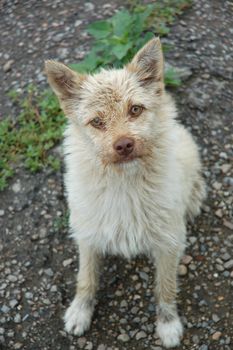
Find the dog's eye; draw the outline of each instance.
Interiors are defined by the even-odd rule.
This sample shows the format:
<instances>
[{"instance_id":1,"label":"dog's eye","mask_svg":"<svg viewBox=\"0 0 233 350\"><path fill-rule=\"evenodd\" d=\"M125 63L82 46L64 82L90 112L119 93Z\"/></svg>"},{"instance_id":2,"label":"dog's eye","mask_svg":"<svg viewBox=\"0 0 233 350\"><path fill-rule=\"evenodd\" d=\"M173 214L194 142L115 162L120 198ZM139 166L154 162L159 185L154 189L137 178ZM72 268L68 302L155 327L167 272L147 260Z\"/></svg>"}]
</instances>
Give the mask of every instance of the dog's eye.
<instances>
[{"instance_id":1,"label":"dog's eye","mask_svg":"<svg viewBox=\"0 0 233 350\"><path fill-rule=\"evenodd\" d=\"M96 117L94 119L90 121L90 124L94 127L99 129L103 129L105 127L105 123L100 119L102 118Z\"/></svg>"},{"instance_id":2,"label":"dog's eye","mask_svg":"<svg viewBox=\"0 0 233 350\"><path fill-rule=\"evenodd\" d=\"M143 109L143 107L138 105L133 105L130 110L129 112L132 117L137 117L142 113Z\"/></svg>"}]
</instances>

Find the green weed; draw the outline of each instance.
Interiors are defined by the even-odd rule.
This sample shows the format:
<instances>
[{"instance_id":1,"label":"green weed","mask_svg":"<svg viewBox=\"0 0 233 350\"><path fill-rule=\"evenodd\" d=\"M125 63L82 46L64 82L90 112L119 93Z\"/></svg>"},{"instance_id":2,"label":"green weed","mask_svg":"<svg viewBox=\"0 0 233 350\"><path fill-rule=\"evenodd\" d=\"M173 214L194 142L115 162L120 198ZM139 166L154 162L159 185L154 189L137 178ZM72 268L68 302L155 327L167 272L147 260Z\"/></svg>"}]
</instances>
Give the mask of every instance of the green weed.
<instances>
[{"instance_id":1,"label":"green weed","mask_svg":"<svg viewBox=\"0 0 233 350\"><path fill-rule=\"evenodd\" d=\"M0 122L0 190L3 190L7 185L7 181L14 173L14 165L18 160L22 160L26 168L33 172L37 171L48 165L55 169L59 169L59 160L50 154L49 150L61 139L65 121L65 117L61 111L57 100L53 93L48 89L39 95L35 87L29 86L27 93L27 97L21 100L22 97L15 91L11 91L9 95L20 107L22 111L19 116L16 123L11 118L7 118Z\"/></svg>"},{"instance_id":2,"label":"green weed","mask_svg":"<svg viewBox=\"0 0 233 350\"><path fill-rule=\"evenodd\" d=\"M167 35L170 31L169 25L173 24L177 16L183 13L183 11L190 7L192 4L192 0L161 0L153 2L153 10L149 18L147 23L150 28L152 28L153 32L157 35L162 36ZM129 6L134 8L136 12L140 12L144 10L147 5L142 5L140 0L128 0Z\"/></svg>"},{"instance_id":3,"label":"green weed","mask_svg":"<svg viewBox=\"0 0 233 350\"><path fill-rule=\"evenodd\" d=\"M70 67L79 72L91 72L95 71L102 66L109 66L120 67L131 60L137 51L148 41L156 35L163 36L169 32L167 25L173 23L175 16L181 13L185 7L190 6L191 0L164 0L148 5L141 5L139 1L130 1L132 9L130 13L127 9L120 10L113 16L106 20L97 21L89 25L87 29L88 33L94 38L92 45L92 49L82 62L75 64ZM174 86L176 87L180 85L180 80L174 69L165 70L165 84L169 86ZM164 46L165 50L168 47Z\"/></svg>"},{"instance_id":4,"label":"green weed","mask_svg":"<svg viewBox=\"0 0 233 350\"><path fill-rule=\"evenodd\" d=\"M82 62L77 64L73 64L72 68L81 72L93 72L101 66L109 66L120 67L129 61L138 50L140 48L150 39L154 36L152 32L145 32L147 20L153 10L153 5L148 5L143 12L131 13L127 10L123 10L119 11L109 19L95 22L89 25L86 31L94 37L94 39L90 53L86 56Z\"/></svg>"}]
</instances>

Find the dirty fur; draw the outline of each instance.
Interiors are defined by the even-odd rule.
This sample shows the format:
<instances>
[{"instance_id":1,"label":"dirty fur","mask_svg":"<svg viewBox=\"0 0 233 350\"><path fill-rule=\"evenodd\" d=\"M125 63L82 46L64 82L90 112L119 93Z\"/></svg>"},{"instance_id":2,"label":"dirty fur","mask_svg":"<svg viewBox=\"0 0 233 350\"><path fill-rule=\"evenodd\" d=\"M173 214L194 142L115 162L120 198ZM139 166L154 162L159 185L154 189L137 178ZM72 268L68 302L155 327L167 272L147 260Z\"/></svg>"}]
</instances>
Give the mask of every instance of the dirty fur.
<instances>
[{"instance_id":1,"label":"dirty fur","mask_svg":"<svg viewBox=\"0 0 233 350\"><path fill-rule=\"evenodd\" d=\"M46 61L46 71L50 85L59 98L62 107L69 120L65 133L64 148L66 168L65 181L70 212L70 226L72 235L79 247L79 256L80 260L76 295L64 318L67 331L80 335L89 328L94 307L95 294L98 287L99 262L104 254L116 254L129 259L139 254L146 254L154 260L157 272L156 276L155 291L158 303L158 321L157 332L166 348L178 346L183 332L176 306L177 268L185 247L187 218L192 219L200 212L200 207L205 194L205 187L201 174L201 165L197 147L190 133L176 121L177 112L173 99L164 89L163 72L163 56L159 39L153 39L140 50L129 64L122 69L102 70L94 75L79 75L64 65L53 61ZM122 156L114 148L114 144L121 139L133 140L134 146L130 156ZM142 111L138 117L132 117L131 106L139 106ZM102 122L97 128L92 123Z\"/></svg>"}]
</instances>

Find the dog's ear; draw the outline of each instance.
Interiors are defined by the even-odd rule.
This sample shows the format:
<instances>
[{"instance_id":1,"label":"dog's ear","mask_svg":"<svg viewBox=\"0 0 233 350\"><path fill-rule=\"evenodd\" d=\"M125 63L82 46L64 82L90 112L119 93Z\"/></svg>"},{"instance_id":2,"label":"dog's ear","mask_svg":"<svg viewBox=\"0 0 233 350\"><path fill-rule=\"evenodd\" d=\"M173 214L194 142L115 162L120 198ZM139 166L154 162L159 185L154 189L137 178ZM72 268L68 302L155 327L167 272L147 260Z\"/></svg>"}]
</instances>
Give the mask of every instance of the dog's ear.
<instances>
[{"instance_id":1,"label":"dog's ear","mask_svg":"<svg viewBox=\"0 0 233 350\"><path fill-rule=\"evenodd\" d=\"M49 84L55 93L59 98L61 100L71 99L78 95L81 84L86 77L77 73L69 68L65 65L52 60L46 60L45 63L45 71L47 75Z\"/></svg>"},{"instance_id":2,"label":"dog's ear","mask_svg":"<svg viewBox=\"0 0 233 350\"><path fill-rule=\"evenodd\" d=\"M142 85L147 85L153 82L163 82L163 55L162 50L161 43L159 38L154 38L148 42L145 46L140 49L131 62L128 66L128 70L129 69L136 72Z\"/></svg>"}]
</instances>

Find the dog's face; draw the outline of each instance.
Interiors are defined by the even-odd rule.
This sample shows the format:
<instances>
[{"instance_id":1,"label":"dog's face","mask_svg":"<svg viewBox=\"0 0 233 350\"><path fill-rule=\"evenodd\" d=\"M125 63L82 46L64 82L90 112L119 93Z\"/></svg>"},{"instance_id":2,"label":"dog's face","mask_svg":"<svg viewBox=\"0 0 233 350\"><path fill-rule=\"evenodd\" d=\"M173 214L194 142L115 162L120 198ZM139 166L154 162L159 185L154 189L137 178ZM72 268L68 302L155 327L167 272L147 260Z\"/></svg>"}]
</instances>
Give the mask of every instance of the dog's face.
<instances>
[{"instance_id":1,"label":"dog's face","mask_svg":"<svg viewBox=\"0 0 233 350\"><path fill-rule=\"evenodd\" d=\"M46 61L46 70L50 85L58 96L62 107L66 115L77 125L80 132L76 137L82 137L85 146L95 157L99 157L103 165L117 165L148 158L155 140L155 128L160 128L156 119L164 93L163 74L163 57L159 39L153 39L140 50L129 64L122 69L116 70L103 70L94 75L80 75L62 64L51 61Z\"/></svg>"}]
</instances>

